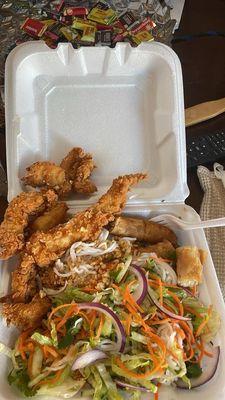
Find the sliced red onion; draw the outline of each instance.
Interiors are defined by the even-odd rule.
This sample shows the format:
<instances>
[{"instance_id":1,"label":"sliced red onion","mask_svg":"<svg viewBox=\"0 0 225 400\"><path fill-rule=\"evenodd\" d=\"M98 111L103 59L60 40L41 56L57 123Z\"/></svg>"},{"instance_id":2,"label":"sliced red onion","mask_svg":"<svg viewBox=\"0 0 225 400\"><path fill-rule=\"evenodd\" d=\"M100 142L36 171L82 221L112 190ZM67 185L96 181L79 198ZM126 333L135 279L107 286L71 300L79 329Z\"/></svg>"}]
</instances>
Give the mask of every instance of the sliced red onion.
<instances>
[{"instance_id":1,"label":"sliced red onion","mask_svg":"<svg viewBox=\"0 0 225 400\"><path fill-rule=\"evenodd\" d=\"M133 265L129 267L129 270L135 274L137 276L138 280L138 286L134 293L132 295L137 304L141 304L145 298L148 292L148 282L145 274L143 270L139 266Z\"/></svg>"},{"instance_id":2,"label":"sliced red onion","mask_svg":"<svg viewBox=\"0 0 225 400\"><path fill-rule=\"evenodd\" d=\"M93 349L95 350L90 350L84 353L77 357L72 366L72 370L76 370L86 368L84 367L89 366L96 363L97 361L106 359L107 357L107 356L103 351Z\"/></svg>"},{"instance_id":3,"label":"sliced red onion","mask_svg":"<svg viewBox=\"0 0 225 400\"><path fill-rule=\"evenodd\" d=\"M117 344L109 339L105 339L101 341L97 347L99 350L106 351L115 351L117 347Z\"/></svg>"},{"instance_id":4,"label":"sliced red onion","mask_svg":"<svg viewBox=\"0 0 225 400\"><path fill-rule=\"evenodd\" d=\"M129 384L125 382L123 382L119 380L115 379L114 381L117 385L117 386L133 390L136 390L149 393L153 393L152 392L151 390L141 386L137 386Z\"/></svg>"},{"instance_id":5,"label":"sliced red onion","mask_svg":"<svg viewBox=\"0 0 225 400\"><path fill-rule=\"evenodd\" d=\"M219 346L217 347L210 347L209 351L213 354L213 358L205 356L202 361L205 362L205 366L203 366L203 371L201 375L197 378L190 379L191 383L191 389L197 388L209 382L214 376L217 370L218 364L219 364L220 352L220 348ZM187 384L180 379L176 382L176 386L181 389L189 389Z\"/></svg>"},{"instance_id":6,"label":"sliced red onion","mask_svg":"<svg viewBox=\"0 0 225 400\"><path fill-rule=\"evenodd\" d=\"M126 337L125 331L121 322L116 314L110 308L103 304L95 302L91 302L93 303L80 303L79 305L79 309L90 309L99 311L106 315L106 316L111 318L116 330L117 338L117 348L119 352L123 352L125 347Z\"/></svg>"},{"instance_id":7,"label":"sliced red onion","mask_svg":"<svg viewBox=\"0 0 225 400\"><path fill-rule=\"evenodd\" d=\"M164 307L164 306L160 304L156 297L156 296L153 289L152 291L152 288L148 287L148 293L152 301L159 310L168 316L174 319L179 320L185 321L189 321L192 319L188 317L184 317L171 312Z\"/></svg>"}]
</instances>

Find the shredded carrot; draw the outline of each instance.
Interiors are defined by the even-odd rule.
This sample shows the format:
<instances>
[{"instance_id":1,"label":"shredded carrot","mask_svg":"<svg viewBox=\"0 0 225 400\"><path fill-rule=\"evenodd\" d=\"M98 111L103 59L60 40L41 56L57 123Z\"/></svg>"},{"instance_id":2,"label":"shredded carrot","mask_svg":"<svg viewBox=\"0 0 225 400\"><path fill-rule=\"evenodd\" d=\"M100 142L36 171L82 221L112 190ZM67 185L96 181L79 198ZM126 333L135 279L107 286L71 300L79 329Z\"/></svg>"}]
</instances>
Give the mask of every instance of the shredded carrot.
<instances>
[{"instance_id":1,"label":"shredded carrot","mask_svg":"<svg viewBox=\"0 0 225 400\"><path fill-rule=\"evenodd\" d=\"M149 323L151 325L158 325L163 324L167 322L171 322L171 319L169 318L164 318L166 319L158 320L159 319L155 320L150 320Z\"/></svg>"},{"instance_id":2,"label":"shredded carrot","mask_svg":"<svg viewBox=\"0 0 225 400\"><path fill-rule=\"evenodd\" d=\"M186 336L186 340L189 347L190 352L188 356L185 353L184 357L184 361L188 361L192 359L194 356L194 352L190 337L189 332Z\"/></svg>"},{"instance_id":3,"label":"shredded carrot","mask_svg":"<svg viewBox=\"0 0 225 400\"><path fill-rule=\"evenodd\" d=\"M191 343L195 343L195 339L192 331L189 325L184 321L179 321L179 324L182 326L183 330L188 332L190 336L191 340Z\"/></svg>"},{"instance_id":4,"label":"shredded carrot","mask_svg":"<svg viewBox=\"0 0 225 400\"><path fill-rule=\"evenodd\" d=\"M200 343L196 342L196 344L199 350L203 350L203 353L209 357L213 357L213 354L212 353L205 350L204 343L201 337L200 339Z\"/></svg>"},{"instance_id":5,"label":"shredded carrot","mask_svg":"<svg viewBox=\"0 0 225 400\"><path fill-rule=\"evenodd\" d=\"M22 333L19 338L18 345L18 349L20 353L22 358L25 362L26 358L25 349L25 342L28 337L33 330L33 328L32 330L31 328L23 332Z\"/></svg>"},{"instance_id":6,"label":"shredded carrot","mask_svg":"<svg viewBox=\"0 0 225 400\"><path fill-rule=\"evenodd\" d=\"M45 379L39 382L38 385L39 386L41 386L47 384L53 385L56 384L64 371L64 369L60 369L62 370L58 370L53 378L47 379Z\"/></svg>"},{"instance_id":7,"label":"shredded carrot","mask_svg":"<svg viewBox=\"0 0 225 400\"><path fill-rule=\"evenodd\" d=\"M104 319L105 319L103 314L100 315L100 320L98 328L96 334L95 338L98 339L100 338L101 334L104 321Z\"/></svg>"},{"instance_id":8,"label":"shredded carrot","mask_svg":"<svg viewBox=\"0 0 225 400\"><path fill-rule=\"evenodd\" d=\"M202 332L206 324L207 324L212 311L212 306L209 306L208 310L208 314L204 320L199 326L195 334L195 336L199 336Z\"/></svg>"},{"instance_id":9,"label":"shredded carrot","mask_svg":"<svg viewBox=\"0 0 225 400\"><path fill-rule=\"evenodd\" d=\"M191 313L196 316L201 318L202 316L202 314L197 312L197 311L192 308L188 306L184 305L185 310Z\"/></svg>"},{"instance_id":10,"label":"shredded carrot","mask_svg":"<svg viewBox=\"0 0 225 400\"><path fill-rule=\"evenodd\" d=\"M127 335L130 336L130 330L132 319L132 315L130 314L129 313L127 317L124 321L124 325L125 329Z\"/></svg>"},{"instance_id":11,"label":"shredded carrot","mask_svg":"<svg viewBox=\"0 0 225 400\"><path fill-rule=\"evenodd\" d=\"M176 294L168 290L168 294L172 297L174 301L177 305L179 310L179 313L182 317L184 313L184 311L183 306L180 300Z\"/></svg>"},{"instance_id":12,"label":"shredded carrot","mask_svg":"<svg viewBox=\"0 0 225 400\"><path fill-rule=\"evenodd\" d=\"M71 306L78 309L78 305L75 303L71 305L71 303L67 304L65 304L57 306L57 307L52 310L49 316L49 321L55 313L59 310L67 307L71 307Z\"/></svg>"},{"instance_id":13,"label":"shredded carrot","mask_svg":"<svg viewBox=\"0 0 225 400\"><path fill-rule=\"evenodd\" d=\"M57 351L50 346L46 345L43 345L43 350L46 357L47 353L48 353L54 357L55 358L59 357L58 356L58 355Z\"/></svg>"},{"instance_id":14,"label":"shredded carrot","mask_svg":"<svg viewBox=\"0 0 225 400\"><path fill-rule=\"evenodd\" d=\"M140 379L144 379L149 377L159 370L161 367L161 363L160 363L152 369L151 370L144 373L139 374L139 373L134 372L128 369L124 363L123 363L119 357L115 357L115 361L118 366L124 371L126 372L126 374L133 378Z\"/></svg>"},{"instance_id":15,"label":"shredded carrot","mask_svg":"<svg viewBox=\"0 0 225 400\"><path fill-rule=\"evenodd\" d=\"M162 282L160 278L157 279L157 280L159 288L159 302L162 306L163 304L163 295Z\"/></svg>"},{"instance_id":16,"label":"shredded carrot","mask_svg":"<svg viewBox=\"0 0 225 400\"><path fill-rule=\"evenodd\" d=\"M90 321L90 335L91 337L94 336L94 325L96 318L96 311L93 311L92 314L92 319Z\"/></svg>"},{"instance_id":17,"label":"shredded carrot","mask_svg":"<svg viewBox=\"0 0 225 400\"><path fill-rule=\"evenodd\" d=\"M159 257L154 253L152 253L150 257L148 257L159 262L167 262L167 263L172 261L170 260L165 258Z\"/></svg>"},{"instance_id":18,"label":"shredded carrot","mask_svg":"<svg viewBox=\"0 0 225 400\"><path fill-rule=\"evenodd\" d=\"M158 390L161 384L158 382L157 385L157 391L154 395L154 400L159 400L159 394Z\"/></svg>"},{"instance_id":19,"label":"shredded carrot","mask_svg":"<svg viewBox=\"0 0 225 400\"><path fill-rule=\"evenodd\" d=\"M75 313L77 314L78 311L77 304L74 308L74 305L71 305L71 306L66 312L64 316L59 323L58 323L56 328L57 330L64 325L71 316Z\"/></svg>"}]
</instances>

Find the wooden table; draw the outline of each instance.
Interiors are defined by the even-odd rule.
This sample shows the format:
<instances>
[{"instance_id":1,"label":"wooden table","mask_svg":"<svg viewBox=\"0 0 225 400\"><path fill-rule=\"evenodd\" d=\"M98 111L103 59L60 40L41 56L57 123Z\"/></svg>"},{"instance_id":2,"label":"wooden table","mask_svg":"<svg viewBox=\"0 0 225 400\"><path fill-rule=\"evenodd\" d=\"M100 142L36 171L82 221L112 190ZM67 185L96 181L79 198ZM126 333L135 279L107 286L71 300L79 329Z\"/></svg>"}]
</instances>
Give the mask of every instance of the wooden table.
<instances>
[{"instance_id":1,"label":"wooden table","mask_svg":"<svg viewBox=\"0 0 225 400\"><path fill-rule=\"evenodd\" d=\"M181 61L183 72L184 88L185 108L202 102L225 97L225 37L215 36L210 37L201 37L186 41L174 42L172 47L178 55ZM175 33L174 37L177 38L184 35L191 35L209 31L216 31L225 32L225 24L224 20L225 12L225 1L221 0L186 0L184 9L179 29ZM214 119L189 128L186 132L188 136L201 135L214 132L225 127L225 113ZM188 183L190 190L190 196L185 201L199 212L202 199L202 193L195 170L188 171ZM5 145L4 130L0 131L0 160L5 167ZM6 199L0 197L0 218L2 218L7 204ZM225 159L223 163L225 166Z\"/></svg>"}]
</instances>

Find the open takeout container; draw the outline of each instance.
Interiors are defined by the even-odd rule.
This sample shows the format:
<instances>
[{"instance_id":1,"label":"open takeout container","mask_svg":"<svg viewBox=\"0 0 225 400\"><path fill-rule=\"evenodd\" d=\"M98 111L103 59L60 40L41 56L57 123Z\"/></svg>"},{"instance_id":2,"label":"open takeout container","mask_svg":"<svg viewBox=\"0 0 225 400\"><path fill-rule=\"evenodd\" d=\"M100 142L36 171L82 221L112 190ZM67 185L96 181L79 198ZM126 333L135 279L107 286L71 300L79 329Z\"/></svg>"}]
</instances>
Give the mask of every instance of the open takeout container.
<instances>
[{"instance_id":1,"label":"open takeout container","mask_svg":"<svg viewBox=\"0 0 225 400\"><path fill-rule=\"evenodd\" d=\"M97 167L92 176L98 188L98 193L89 198L71 197L67 202L72 211L86 207L94 202L107 189L114 177L122 174L143 171L148 173L148 178L129 192L129 198L124 212L134 215L149 217L163 213L170 213L189 221L195 221L200 218L193 209L183 203L189 192L186 180L186 159L182 75L179 59L169 47L159 43L144 43L135 48L126 43L117 44L114 49L101 47L83 47L75 51L70 44L59 44L56 50L49 49L43 42L28 42L17 47L10 54L6 63L6 106L8 193L9 201L23 190L20 179L28 165L38 160L51 160L58 163L72 146L80 146L93 154ZM220 360L216 375L208 384L190 391L166 387L160 388L160 400L197 400L201 395L210 400L225 399L225 308L212 260L209 254L204 270L204 280L200 290L200 296L205 303L212 303L221 315L222 322L221 329L215 341L221 348ZM1 356L0 373L0 400L7 399L13 400L21 397L8 384L6 378L10 366L5 356ZM177 232L179 241L183 245L195 245L209 251L203 230ZM6 294L9 286L10 273L16 263L16 259L2 263L1 274L1 291ZM16 336L16 329L6 328L2 322L0 328L0 339L7 344L12 344Z\"/></svg>"}]
</instances>

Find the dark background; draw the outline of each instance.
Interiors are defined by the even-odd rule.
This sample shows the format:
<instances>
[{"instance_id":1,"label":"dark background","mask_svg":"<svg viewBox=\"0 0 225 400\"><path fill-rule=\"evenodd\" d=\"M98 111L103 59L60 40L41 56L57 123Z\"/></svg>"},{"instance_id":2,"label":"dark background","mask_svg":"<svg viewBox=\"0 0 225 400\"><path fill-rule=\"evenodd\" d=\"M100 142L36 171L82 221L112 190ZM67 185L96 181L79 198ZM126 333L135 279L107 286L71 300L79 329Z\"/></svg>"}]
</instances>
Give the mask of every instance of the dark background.
<instances>
[{"instance_id":1,"label":"dark background","mask_svg":"<svg viewBox=\"0 0 225 400\"><path fill-rule=\"evenodd\" d=\"M225 97L225 0L186 0L179 28L174 35L174 40L171 45L179 57L182 65L184 86L184 99L186 108L202 102L219 99ZM225 112L219 116L213 119L186 129L186 133L188 137L216 132L221 129L225 129ZM200 187L196 173L196 169L188 171L188 183L190 191L190 195L185 202L192 206L198 212L199 212L203 194ZM4 130L0 129L0 160L5 168L5 143ZM209 36L197 37L200 33L204 33L210 31L222 32L224 36ZM0 197L0 218L4 213L7 204L6 199ZM183 35L194 35L190 40L179 40ZM225 160L219 162L225 165ZM210 163L207 167L211 168Z\"/></svg>"}]
</instances>

